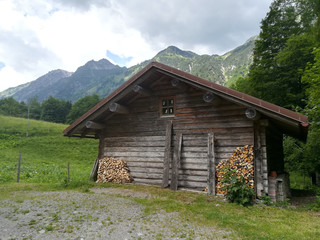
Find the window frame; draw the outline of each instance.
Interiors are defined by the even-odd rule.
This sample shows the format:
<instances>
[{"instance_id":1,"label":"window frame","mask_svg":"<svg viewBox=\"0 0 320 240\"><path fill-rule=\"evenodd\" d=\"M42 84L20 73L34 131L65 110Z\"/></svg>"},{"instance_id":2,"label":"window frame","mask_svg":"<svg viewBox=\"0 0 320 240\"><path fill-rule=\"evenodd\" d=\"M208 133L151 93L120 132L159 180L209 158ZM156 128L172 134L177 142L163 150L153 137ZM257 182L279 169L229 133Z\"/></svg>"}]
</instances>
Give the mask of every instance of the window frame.
<instances>
[{"instance_id":1,"label":"window frame","mask_svg":"<svg viewBox=\"0 0 320 240\"><path fill-rule=\"evenodd\" d=\"M167 97L163 97L159 98L159 111L160 117L164 118L169 117L174 117L176 112L176 97L174 96L165 96ZM164 100L168 101L172 99L174 101L172 106L173 110L173 114L163 114L163 109L168 109L172 107L169 105L165 107L163 107L163 100Z\"/></svg>"}]
</instances>

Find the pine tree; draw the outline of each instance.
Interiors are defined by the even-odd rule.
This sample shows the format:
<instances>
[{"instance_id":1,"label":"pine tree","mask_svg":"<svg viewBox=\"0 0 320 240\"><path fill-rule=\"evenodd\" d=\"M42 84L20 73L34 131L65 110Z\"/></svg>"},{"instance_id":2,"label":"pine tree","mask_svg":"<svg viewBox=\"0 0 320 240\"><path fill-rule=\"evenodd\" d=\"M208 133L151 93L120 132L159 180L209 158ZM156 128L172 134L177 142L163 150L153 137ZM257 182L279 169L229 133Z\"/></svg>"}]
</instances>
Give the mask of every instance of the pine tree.
<instances>
[{"instance_id":1,"label":"pine tree","mask_svg":"<svg viewBox=\"0 0 320 240\"><path fill-rule=\"evenodd\" d=\"M294 108L297 106L304 107L304 103L305 89L301 81L302 74L308 62L313 60L312 50L313 46L313 41L309 39L310 28L315 17L314 11L309 8L313 3L303 0L275 0L271 5L268 13L261 23L261 31L258 38L255 43L253 62L247 77L238 80L234 87L238 90L287 108ZM297 56L297 53L302 54Z\"/></svg>"}]
</instances>

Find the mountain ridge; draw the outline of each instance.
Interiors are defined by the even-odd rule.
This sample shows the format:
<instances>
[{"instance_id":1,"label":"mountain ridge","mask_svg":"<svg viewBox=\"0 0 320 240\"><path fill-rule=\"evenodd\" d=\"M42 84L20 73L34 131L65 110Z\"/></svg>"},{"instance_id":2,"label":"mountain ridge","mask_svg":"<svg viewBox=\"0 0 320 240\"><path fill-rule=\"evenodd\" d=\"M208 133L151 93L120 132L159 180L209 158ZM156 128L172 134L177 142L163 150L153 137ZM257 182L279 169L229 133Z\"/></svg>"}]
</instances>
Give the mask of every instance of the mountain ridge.
<instances>
[{"instance_id":1,"label":"mountain ridge","mask_svg":"<svg viewBox=\"0 0 320 240\"><path fill-rule=\"evenodd\" d=\"M256 37L252 37L242 45L220 56L215 54L211 55L206 54L200 55L190 51L184 51L175 46L169 46L156 54L152 59L146 60L141 63L128 68L118 66L103 58L97 61L91 60L86 63L82 66L78 67L76 71L72 73L61 69L53 70L31 82L0 92L0 98L12 97L19 101L27 101L29 98L37 96L38 100L42 101L46 99L50 96L74 102L83 97L88 95L97 94L101 97L105 97L136 73L152 61L157 61L213 82L223 85L230 85L240 76L246 75L252 62L252 56L254 44Z\"/></svg>"}]
</instances>

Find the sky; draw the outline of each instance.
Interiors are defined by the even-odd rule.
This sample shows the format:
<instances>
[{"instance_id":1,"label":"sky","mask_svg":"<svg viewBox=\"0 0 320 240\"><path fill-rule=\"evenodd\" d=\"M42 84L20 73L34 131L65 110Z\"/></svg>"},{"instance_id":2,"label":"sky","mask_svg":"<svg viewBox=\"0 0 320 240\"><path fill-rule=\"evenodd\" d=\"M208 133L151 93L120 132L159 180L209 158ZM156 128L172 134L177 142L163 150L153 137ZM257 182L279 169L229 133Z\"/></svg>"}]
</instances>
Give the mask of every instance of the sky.
<instances>
[{"instance_id":1,"label":"sky","mask_svg":"<svg viewBox=\"0 0 320 240\"><path fill-rule=\"evenodd\" d=\"M151 58L160 51L172 45L184 50L192 51L198 54L223 54L242 44L251 37L259 34L261 21L269 10L272 0L110 0L0 0L0 91L32 81L54 69L61 69L72 72L90 60L98 60L105 58L116 64L129 67Z\"/></svg>"}]
</instances>

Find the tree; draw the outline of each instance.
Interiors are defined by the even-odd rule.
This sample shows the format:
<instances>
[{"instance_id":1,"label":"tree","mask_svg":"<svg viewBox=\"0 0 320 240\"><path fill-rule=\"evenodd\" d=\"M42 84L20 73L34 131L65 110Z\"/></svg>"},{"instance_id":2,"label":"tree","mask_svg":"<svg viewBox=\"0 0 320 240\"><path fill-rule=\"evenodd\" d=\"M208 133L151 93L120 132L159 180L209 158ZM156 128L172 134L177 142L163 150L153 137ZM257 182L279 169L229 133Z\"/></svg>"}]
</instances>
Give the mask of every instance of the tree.
<instances>
[{"instance_id":1,"label":"tree","mask_svg":"<svg viewBox=\"0 0 320 240\"><path fill-rule=\"evenodd\" d=\"M305 5L310 6L310 2L303 0L275 0L271 5L268 13L261 23L261 31L258 38L255 43L253 58L253 63L247 77L239 79L233 87L238 90L284 107L293 109L298 106L303 108L305 104L303 100L305 93L305 89L301 81L301 77L308 61L313 59L312 52L313 42L308 39L314 15L309 8L304 7ZM303 56L296 56L298 51Z\"/></svg>"},{"instance_id":2,"label":"tree","mask_svg":"<svg viewBox=\"0 0 320 240\"><path fill-rule=\"evenodd\" d=\"M308 103L306 111L308 114L311 122L311 126L307 143L305 147L305 158L312 162L314 167L312 171L320 172L320 141L319 143L320 135L320 48L317 48L314 52L315 56L315 60L314 64L310 64L308 68L305 72L303 76L303 81L308 85L307 91L308 99Z\"/></svg>"},{"instance_id":3,"label":"tree","mask_svg":"<svg viewBox=\"0 0 320 240\"><path fill-rule=\"evenodd\" d=\"M41 105L39 101L38 103L38 98L36 95L35 97L29 98L27 102L27 105L29 109L29 118L30 118L34 119L39 120L41 116Z\"/></svg>"},{"instance_id":4,"label":"tree","mask_svg":"<svg viewBox=\"0 0 320 240\"><path fill-rule=\"evenodd\" d=\"M13 97L8 97L10 98L1 99L0 102L0 114L17 117L26 117L27 113L27 108L24 102L19 103L19 102L14 99Z\"/></svg>"},{"instance_id":5,"label":"tree","mask_svg":"<svg viewBox=\"0 0 320 240\"><path fill-rule=\"evenodd\" d=\"M302 77L302 82L306 85L307 103L306 109L304 111L308 116L311 124L309 130L308 138L305 144L294 139L290 138L286 138L284 143L285 159L287 170L292 171L299 172L305 175L311 175L316 172L320 173L320 141L319 143L320 135L320 47L314 51L315 59L313 64L309 63L307 68L304 73Z\"/></svg>"},{"instance_id":6,"label":"tree","mask_svg":"<svg viewBox=\"0 0 320 240\"><path fill-rule=\"evenodd\" d=\"M285 48L276 55L275 59L277 64L278 70L278 77L276 80L278 86L285 92L273 97L276 101L282 103L283 107L294 109L298 106L304 109L306 94L305 96L306 87L302 80L302 76L306 67L307 67L308 63L312 63L314 61L314 57L313 53L314 43L311 37L311 35L306 33L307 34L295 35L291 36L287 41Z\"/></svg>"},{"instance_id":7,"label":"tree","mask_svg":"<svg viewBox=\"0 0 320 240\"><path fill-rule=\"evenodd\" d=\"M289 137L285 137L284 148L286 170L299 172L306 176L320 170L320 72L320 50L312 51L317 47L319 50L320 36L320 0L275 0L271 5L266 17L261 21L261 31L255 46L253 62L247 77L238 79L233 88L255 96L284 107L294 109L300 109L301 112L308 115L311 123L309 130L308 141L304 143Z\"/></svg>"},{"instance_id":8,"label":"tree","mask_svg":"<svg viewBox=\"0 0 320 240\"><path fill-rule=\"evenodd\" d=\"M100 101L100 99L98 95L94 94L95 95L86 96L80 99L76 102L73 105L71 109L71 110L67 116L67 123L69 124L71 123L81 116L94 106Z\"/></svg>"},{"instance_id":9,"label":"tree","mask_svg":"<svg viewBox=\"0 0 320 240\"><path fill-rule=\"evenodd\" d=\"M60 100L51 96L46 100L42 102L42 105L41 120L52 122L61 123L65 123L66 121L66 117L70 110L72 105L69 101Z\"/></svg>"}]
</instances>

